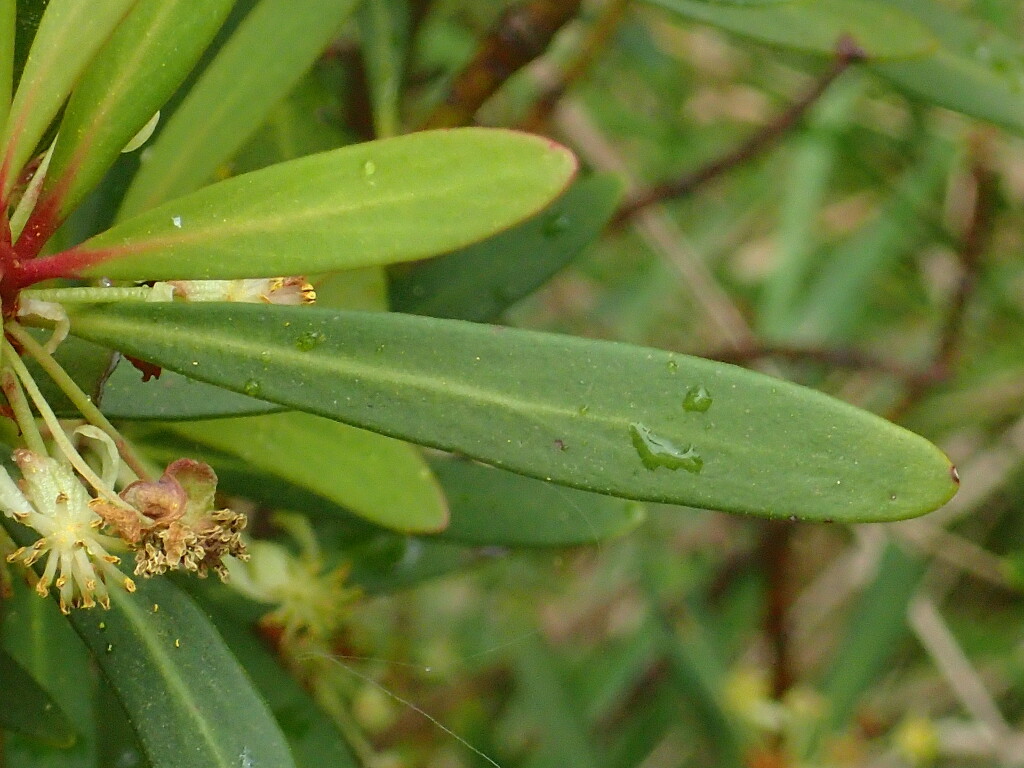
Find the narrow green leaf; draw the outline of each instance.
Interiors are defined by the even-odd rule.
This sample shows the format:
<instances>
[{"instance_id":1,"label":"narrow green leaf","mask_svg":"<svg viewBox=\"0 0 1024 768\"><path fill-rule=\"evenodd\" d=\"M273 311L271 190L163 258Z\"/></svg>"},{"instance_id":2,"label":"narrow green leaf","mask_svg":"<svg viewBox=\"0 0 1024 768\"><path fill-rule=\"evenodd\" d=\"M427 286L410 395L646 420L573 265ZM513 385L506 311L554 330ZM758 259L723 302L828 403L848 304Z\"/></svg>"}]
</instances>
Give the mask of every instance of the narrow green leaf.
<instances>
[{"instance_id":1,"label":"narrow green leaf","mask_svg":"<svg viewBox=\"0 0 1024 768\"><path fill-rule=\"evenodd\" d=\"M203 74L154 142L122 203L121 218L128 217L198 188L210 179L219 165L229 159L262 124L273 105L286 95L317 58L355 7L357 0L262 0L246 17Z\"/></svg>"},{"instance_id":2,"label":"narrow green leaf","mask_svg":"<svg viewBox=\"0 0 1024 768\"><path fill-rule=\"evenodd\" d=\"M595 767L601 764L595 753L588 726L583 715L586 709L579 697L579 692L567 685L560 658L540 638L538 633L530 633L516 643L516 687L526 700L526 707L534 719L534 724L541 736L536 748L540 765L571 765L580 768Z\"/></svg>"},{"instance_id":3,"label":"narrow green leaf","mask_svg":"<svg viewBox=\"0 0 1024 768\"><path fill-rule=\"evenodd\" d=\"M0 200L6 199L22 168L29 159L78 79L96 53L137 0L106 0L101 3L84 3L77 0L51 0L47 6L32 45L13 100L7 124L0 139L4 152L0 165Z\"/></svg>"},{"instance_id":4,"label":"narrow green leaf","mask_svg":"<svg viewBox=\"0 0 1024 768\"><path fill-rule=\"evenodd\" d=\"M368 313L252 305L125 304L75 308L72 318L72 332L196 378L304 410L411 441L451 450L521 473L601 493L765 516L847 521L892 520L923 514L943 504L957 490L948 459L929 442L880 418L817 392L728 365L635 346L391 313Z\"/></svg>"},{"instance_id":5,"label":"narrow green leaf","mask_svg":"<svg viewBox=\"0 0 1024 768\"><path fill-rule=\"evenodd\" d=\"M872 60L901 59L924 55L935 50L937 41L924 25L911 15L876 0L795 0L791 2L740 6L708 2L704 0L644 0L650 4L678 14L688 19L713 25L761 42L802 51L833 55L838 40L844 35L850 35Z\"/></svg>"},{"instance_id":6,"label":"narrow green leaf","mask_svg":"<svg viewBox=\"0 0 1024 768\"><path fill-rule=\"evenodd\" d=\"M455 460L432 461L432 467L446 494L451 510L451 523L438 537L467 544L539 547L598 543L604 539L624 534L641 523L646 513L639 503L558 486L471 462Z\"/></svg>"},{"instance_id":7,"label":"narrow green leaf","mask_svg":"<svg viewBox=\"0 0 1024 768\"><path fill-rule=\"evenodd\" d=\"M378 525L404 532L433 532L444 528L448 520L448 509L440 487L417 448L397 440L304 413L293 412L238 419L220 419L209 422L180 422L169 427L178 434L240 458L256 469L271 473L323 497Z\"/></svg>"},{"instance_id":8,"label":"narrow green leaf","mask_svg":"<svg viewBox=\"0 0 1024 768\"><path fill-rule=\"evenodd\" d=\"M931 103L999 124L1019 133L1024 132L1024 51L1018 38L1005 35L998 28L969 20L949 7L929 0L885 0L890 6L913 15L941 41L942 47L929 56L909 61L881 63L872 66L873 70L907 92Z\"/></svg>"},{"instance_id":9,"label":"narrow green leaf","mask_svg":"<svg viewBox=\"0 0 1024 768\"><path fill-rule=\"evenodd\" d=\"M864 77L850 77L850 72L847 77L833 85L812 110L806 121L806 128L791 140L790 170L780 189L780 207L778 231L778 265L765 283L758 314L758 328L768 338L787 339L798 319L795 315L801 293L817 265L820 247L819 214L826 201L826 197L838 160L841 141L849 131L864 89Z\"/></svg>"},{"instance_id":10,"label":"narrow green leaf","mask_svg":"<svg viewBox=\"0 0 1024 768\"><path fill-rule=\"evenodd\" d=\"M567 150L545 139L507 130L470 129L420 133L354 146L299 159L223 181L121 223L72 250L24 264L31 279L53 274L107 277L126 280L239 278L318 273L417 259L464 246L514 224L539 210L565 189L575 170L575 159Z\"/></svg>"},{"instance_id":11,"label":"narrow green leaf","mask_svg":"<svg viewBox=\"0 0 1024 768\"><path fill-rule=\"evenodd\" d=\"M17 0L0 0L0 132L4 129L11 103L14 62Z\"/></svg>"},{"instance_id":12,"label":"narrow green leaf","mask_svg":"<svg viewBox=\"0 0 1024 768\"><path fill-rule=\"evenodd\" d=\"M76 737L74 727L56 702L13 657L0 648L0 690L4 691L7 699L0 709L0 727L31 737L52 747L65 748L73 744Z\"/></svg>"},{"instance_id":13,"label":"narrow green leaf","mask_svg":"<svg viewBox=\"0 0 1024 768\"><path fill-rule=\"evenodd\" d=\"M922 211L933 209L943 192L954 157L954 149L945 136L925 137L920 155L907 170L875 219L856 233L853 237L828 253L821 270L806 290L797 322L792 325L792 337L810 343L848 339L871 308L865 297L870 295L873 282L895 265L900 257L913 250L927 232L922 222Z\"/></svg>"},{"instance_id":14,"label":"narrow green leaf","mask_svg":"<svg viewBox=\"0 0 1024 768\"><path fill-rule=\"evenodd\" d=\"M887 671L891 658L908 632L906 616L910 600L919 588L927 564L922 559L905 552L896 544L889 544L883 551L875 576L857 601L841 644L821 682L821 690L829 702L826 723L828 731L844 730L855 715L858 703L869 687Z\"/></svg>"},{"instance_id":15,"label":"narrow green leaf","mask_svg":"<svg viewBox=\"0 0 1024 768\"><path fill-rule=\"evenodd\" d=\"M393 310L401 312L475 321L493 321L509 306L540 287L598 237L617 207L623 188L621 180L610 174L600 174L578 181L556 202L529 220L484 241L434 259L392 269L389 293Z\"/></svg>"},{"instance_id":16,"label":"narrow green leaf","mask_svg":"<svg viewBox=\"0 0 1024 768\"><path fill-rule=\"evenodd\" d=\"M56 196L56 216L62 220L96 184L132 138L164 104L192 68L230 11L234 0L206 0L198 5L192 0L140 0L96 57L76 87L65 112L44 188L41 205L45 206L48 195Z\"/></svg>"},{"instance_id":17,"label":"narrow green leaf","mask_svg":"<svg viewBox=\"0 0 1024 768\"><path fill-rule=\"evenodd\" d=\"M362 3L358 17L361 42L361 50L373 112L374 131L377 137L383 138L397 135L401 130L400 99L402 80L407 52L410 15L407 0L369 0Z\"/></svg>"},{"instance_id":18,"label":"narrow green leaf","mask_svg":"<svg viewBox=\"0 0 1024 768\"><path fill-rule=\"evenodd\" d=\"M111 611L75 611L69 619L91 650L129 715L154 768L235 768L261 765L286 767L294 765L283 735L264 703L205 615L168 579L143 580L133 596L119 589L111 590Z\"/></svg>"}]
</instances>

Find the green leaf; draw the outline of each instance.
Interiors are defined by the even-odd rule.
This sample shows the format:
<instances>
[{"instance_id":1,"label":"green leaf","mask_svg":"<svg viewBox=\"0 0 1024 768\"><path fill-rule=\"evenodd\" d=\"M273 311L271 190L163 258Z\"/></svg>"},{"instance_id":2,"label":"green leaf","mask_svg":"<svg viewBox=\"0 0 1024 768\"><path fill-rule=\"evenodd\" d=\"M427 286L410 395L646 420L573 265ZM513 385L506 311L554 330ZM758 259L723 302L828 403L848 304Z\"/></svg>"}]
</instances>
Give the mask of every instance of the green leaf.
<instances>
[{"instance_id":1,"label":"green leaf","mask_svg":"<svg viewBox=\"0 0 1024 768\"><path fill-rule=\"evenodd\" d=\"M238 419L221 419L209 422L182 422L168 426L175 432L192 440L238 457L256 469L271 473L323 497L378 525L404 532L430 532L444 529L448 520L448 509L442 492L425 461L416 448L400 441L304 413L293 412Z\"/></svg>"},{"instance_id":2,"label":"green leaf","mask_svg":"<svg viewBox=\"0 0 1024 768\"><path fill-rule=\"evenodd\" d=\"M13 581L13 596L5 598L2 631L4 648L58 704L69 720L75 736L74 745L58 748L15 733L5 734L3 753L5 768L96 768L98 764L95 720L98 715L95 698L96 681L88 651L62 615L53 600L40 598L22 579L16 577ZM9 694L13 689L5 685L3 708L15 706ZM54 715L50 712L42 716L44 722Z\"/></svg>"},{"instance_id":3,"label":"green leaf","mask_svg":"<svg viewBox=\"0 0 1024 768\"><path fill-rule=\"evenodd\" d=\"M112 418L167 421L181 419L199 419L254 415L281 410L281 406L200 382L166 370L157 378L144 382L140 371L123 359L103 386L101 404L103 413Z\"/></svg>"},{"instance_id":4,"label":"green leaf","mask_svg":"<svg viewBox=\"0 0 1024 768\"><path fill-rule=\"evenodd\" d=\"M408 45L410 14L407 0L374 0L362 3L358 17L361 41L361 50L372 107L375 135L382 138L397 135L401 129L400 100L401 88Z\"/></svg>"},{"instance_id":5,"label":"green leaf","mask_svg":"<svg viewBox=\"0 0 1024 768\"><path fill-rule=\"evenodd\" d=\"M125 280L242 278L317 273L417 259L467 245L514 224L540 209L564 190L575 170L575 159L567 150L545 139L511 131L472 129L426 132L354 146L296 160L226 180L121 223L68 252L24 264L32 280L48 274L108 277Z\"/></svg>"},{"instance_id":6,"label":"green leaf","mask_svg":"<svg viewBox=\"0 0 1024 768\"><path fill-rule=\"evenodd\" d=\"M235 768L260 765L288 767L294 765L285 740L265 704L206 617L169 579L142 580L133 596L119 589L111 589L111 611L74 611L69 619L91 650L103 672L116 691L143 744L153 768Z\"/></svg>"},{"instance_id":7,"label":"green leaf","mask_svg":"<svg viewBox=\"0 0 1024 768\"><path fill-rule=\"evenodd\" d=\"M263 0L247 16L208 67L153 143L122 203L122 219L199 188L213 176L218 166L229 159L261 125L274 105L287 94L318 57L356 5L356 0Z\"/></svg>"},{"instance_id":8,"label":"green leaf","mask_svg":"<svg viewBox=\"0 0 1024 768\"><path fill-rule=\"evenodd\" d=\"M844 35L850 35L872 60L909 58L930 53L937 47L937 41L924 25L911 15L874 0L796 0L780 4L739 6L707 2L703 0L644 0L650 4L678 14L688 19L713 25L760 42L797 50L831 55L835 53L837 41Z\"/></svg>"},{"instance_id":9,"label":"green leaf","mask_svg":"<svg viewBox=\"0 0 1024 768\"><path fill-rule=\"evenodd\" d=\"M0 708L0 727L28 736L53 747L64 748L71 746L76 738L75 729L58 704L13 657L0 648L0 687L7 695L4 706Z\"/></svg>"},{"instance_id":10,"label":"green leaf","mask_svg":"<svg viewBox=\"0 0 1024 768\"><path fill-rule=\"evenodd\" d=\"M957 489L948 459L929 442L880 418L817 392L728 365L635 346L391 313L368 313L251 305L124 304L76 308L72 315L72 332L193 377L266 399L411 441L451 450L524 474L607 494L764 516L847 521L894 520L926 513L946 502Z\"/></svg>"},{"instance_id":11,"label":"green leaf","mask_svg":"<svg viewBox=\"0 0 1024 768\"><path fill-rule=\"evenodd\" d=\"M621 179L609 174L600 174L578 181L556 202L529 220L493 237L450 254L412 265L391 269L390 297L392 309L401 312L476 321L491 321L512 304L540 287L598 237L616 209L623 190Z\"/></svg>"},{"instance_id":12,"label":"green leaf","mask_svg":"<svg viewBox=\"0 0 1024 768\"><path fill-rule=\"evenodd\" d=\"M1019 133L1024 131L1024 52L1018 39L1004 34L996 27L971 21L946 6L927 0L885 0L890 6L913 15L941 41L941 48L925 58L902 62L881 63L871 66L873 70L907 92L931 103L999 124Z\"/></svg>"},{"instance_id":13,"label":"green leaf","mask_svg":"<svg viewBox=\"0 0 1024 768\"><path fill-rule=\"evenodd\" d=\"M431 465L446 494L451 510L451 523L437 538L470 544L539 547L590 544L626 533L643 521L646 513L639 503L558 486L471 462L455 460L436 460Z\"/></svg>"},{"instance_id":14,"label":"green leaf","mask_svg":"<svg viewBox=\"0 0 1024 768\"><path fill-rule=\"evenodd\" d=\"M48 172L40 205L45 207L48 195L54 195L57 217L62 220L98 182L126 145L167 100L192 68L230 11L234 0L207 0L197 5L193 0L141 0L98 54L76 87L66 109Z\"/></svg>"},{"instance_id":15,"label":"green leaf","mask_svg":"<svg viewBox=\"0 0 1024 768\"><path fill-rule=\"evenodd\" d=\"M6 199L22 168L31 156L78 79L96 53L137 0L106 0L101 3L84 3L77 0L51 0L47 6L37 31L12 103L7 125L0 137L0 146L5 150L0 164L0 200Z\"/></svg>"},{"instance_id":16,"label":"green leaf","mask_svg":"<svg viewBox=\"0 0 1024 768\"><path fill-rule=\"evenodd\" d=\"M0 0L0 130L5 126L11 103L13 80L17 0Z\"/></svg>"}]
</instances>

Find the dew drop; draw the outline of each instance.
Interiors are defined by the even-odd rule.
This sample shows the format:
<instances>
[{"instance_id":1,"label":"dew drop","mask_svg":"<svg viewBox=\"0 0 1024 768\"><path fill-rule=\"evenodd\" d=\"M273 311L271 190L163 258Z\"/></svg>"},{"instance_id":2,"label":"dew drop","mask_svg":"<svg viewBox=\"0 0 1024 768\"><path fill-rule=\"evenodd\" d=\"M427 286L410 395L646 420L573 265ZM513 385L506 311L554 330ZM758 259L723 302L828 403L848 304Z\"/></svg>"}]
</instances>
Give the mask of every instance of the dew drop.
<instances>
[{"instance_id":1,"label":"dew drop","mask_svg":"<svg viewBox=\"0 0 1024 768\"><path fill-rule=\"evenodd\" d=\"M564 212L550 216L545 222L542 228L543 235L549 238L557 237L563 233L570 227L571 220Z\"/></svg>"},{"instance_id":2,"label":"dew drop","mask_svg":"<svg viewBox=\"0 0 1024 768\"><path fill-rule=\"evenodd\" d=\"M672 470L682 469L695 474L700 473L703 467L704 461L692 444L681 449L669 441L654 434L649 428L639 423L631 423L629 427L632 443L645 467L652 470L662 467Z\"/></svg>"},{"instance_id":3,"label":"dew drop","mask_svg":"<svg viewBox=\"0 0 1024 768\"><path fill-rule=\"evenodd\" d=\"M172 216L172 223L175 228L182 229L182 216Z\"/></svg>"},{"instance_id":4,"label":"dew drop","mask_svg":"<svg viewBox=\"0 0 1024 768\"><path fill-rule=\"evenodd\" d=\"M578 408L578 412L580 416L582 416L586 415L589 411L589 406L587 405L583 405Z\"/></svg>"},{"instance_id":5,"label":"dew drop","mask_svg":"<svg viewBox=\"0 0 1024 768\"><path fill-rule=\"evenodd\" d=\"M363 163L362 170L364 178L368 179L373 176L376 172L377 168L375 162L368 159Z\"/></svg>"},{"instance_id":6,"label":"dew drop","mask_svg":"<svg viewBox=\"0 0 1024 768\"><path fill-rule=\"evenodd\" d=\"M296 339L295 344L296 348L301 351L310 351L326 340L325 333L318 331L307 331L302 334Z\"/></svg>"},{"instance_id":7,"label":"dew drop","mask_svg":"<svg viewBox=\"0 0 1024 768\"><path fill-rule=\"evenodd\" d=\"M254 397L258 396L261 391L261 385L259 381L255 379L248 379L243 386L243 391L246 395Z\"/></svg>"},{"instance_id":8,"label":"dew drop","mask_svg":"<svg viewBox=\"0 0 1024 768\"><path fill-rule=\"evenodd\" d=\"M269 350L260 351L260 355L259 355L261 362L265 363L269 362L271 358L271 354Z\"/></svg>"},{"instance_id":9,"label":"dew drop","mask_svg":"<svg viewBox=\"0 0 1024 768\"><path fill-rule=\"evenodd\" d=\"M677 361L673 359L670 359L667 364L667 368L671 373L675 373L678 369L679 366Z\"/></svg>"},{"instance_id":10,"label":"dew drop","mask_svg":"<svg viewBox=\"0 0 1024 768\"><path fill-rule=\"evenodd\" d=\"M701 384L689 389L683 401L683 407L686 411L703 413L709 410L713 403L713 399L705 386Z\"/></svg>"}]
</instances>

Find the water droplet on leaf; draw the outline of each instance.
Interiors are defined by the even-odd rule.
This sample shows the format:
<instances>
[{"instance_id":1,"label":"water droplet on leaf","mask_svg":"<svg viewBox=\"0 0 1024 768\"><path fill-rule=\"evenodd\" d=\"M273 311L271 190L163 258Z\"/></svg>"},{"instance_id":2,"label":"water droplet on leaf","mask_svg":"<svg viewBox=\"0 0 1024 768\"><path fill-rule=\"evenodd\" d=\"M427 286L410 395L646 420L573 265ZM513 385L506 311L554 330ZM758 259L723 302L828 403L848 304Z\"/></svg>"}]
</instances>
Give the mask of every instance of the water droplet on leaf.
<instances>
[{"instance_id":1,"label":"water droplet on leaf","mask_svg":"<svg viewBox=\"0 0 1024 768\"><path fill-rule=\"evenodd\" d=\"M542 230L545 236L551 238L555 237L565 232L570 226L570 218L564 213L559 213L548 218L544 224Z\"/></svg>"},{"instance_id":2,"label":"water droplet on leaf","mask_svg":"<svg viewBox=\"0 0 1024 768\"><path fill-rule=\"evenodd\" d=\"M678 363L675 359L670 359L667 364L667 367L670 372L675 373L678 369Z\"/></svg>"},{"instance_id":3,"label":"water droplet on leaf","mask_svg":"<svg viewBox=\"0 0 1024 768\"><path fill-rule=\"evenodd\" d=\"M302 334L295 340L295 347L301 351L310 351L326 340L325 334L320 331L307 331Z\"/></svg>"},{"instance_id":4,"label":"water droplet on leaf","mask_svg":"<svg viewBox=\"0 0 1024 768\"><path fill-rule=\"evenodd\" d=\"M695 474L700 473L704 463L703 459L692 444L683 449L676 446L668 440L654 434L649 428L639 423L631 423L629 427L632 443L645 467L652 470L662 467L672 470L682 469Z\"/></svg>"},{"instance_id":5,"label":"water droplet on leaf","mask_svg":"<svg viewBox=\"0 0 1024 768\"><path fill-rule=\"evenodd\" d=\"M689 389L683 401L683 407L686 411L704 413L710 408L713 403L713 399L705 386L702 384Z\"/></svg>"},{"instance_id":6,"label":"water droplet on leaf","mask_svg":"<svg viewBox=\"0 0 1024 768\"><path fill-rule=\"evenodd\" d=\"M261 390L261 385L259 381L255 379L248 379L243 386L243 391L247 396L255 397L259 395Z\"/></svg>"},{"instance_id":7,"label":"water droplet on leaf","mask_svg":"<svg viewBox=\"0 0 1024 768\"><path fill-rule=\"evenodd\" d=\"M368 179L373 176L376 172L377 168L375 162L371 160L366 160L363 164L362 170L364 178Z\"/></svg>"}]
</instances>

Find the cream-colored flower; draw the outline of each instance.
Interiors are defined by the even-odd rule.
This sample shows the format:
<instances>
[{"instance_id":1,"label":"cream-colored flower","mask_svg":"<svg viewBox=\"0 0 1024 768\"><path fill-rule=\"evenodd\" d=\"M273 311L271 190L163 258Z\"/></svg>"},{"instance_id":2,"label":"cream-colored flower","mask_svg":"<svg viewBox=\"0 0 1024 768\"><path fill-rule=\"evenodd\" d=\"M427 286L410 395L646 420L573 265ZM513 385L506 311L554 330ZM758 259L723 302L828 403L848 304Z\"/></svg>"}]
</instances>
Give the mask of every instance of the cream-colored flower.
<instances>
[{"instance_id":1,"label":"cream-colored flower","mask_svg":"<svg viewBox=\"0 0 1024 768\"><path fill-rule=\"evenodd\" d=\"M304 305L313 304L316 299L316 291L302 276L255 279L171 281L165 284L173 287L173 297L192 302L207 302L211 301L224 302L260 303L284 305Z\"/></svg>"},{"instance_id":2,"label":"cream-colored flower","mask_svg":"<svg viewBox=\"0 0 1024 768\"><path fill-rule=\"evenodd\" d=\"M108 551L119 544L118 539L99 532L105 523L92 508L90 495L70 466L54 459L25 449L17 449L12 456L23 477L20 488L0 466L0 509L10 517L38 532L41 537L33 545L20 548L7 557L8 561L30 566L45 555L47 559L35 590L44 597L52 585L58 589L61 610L66 613L73 607L93 607L96 603L109 608L109 594L105 581L120 583L129 591L134 591L134 582L114 566L120 560Z\"/></svg>"}]
</instances>

